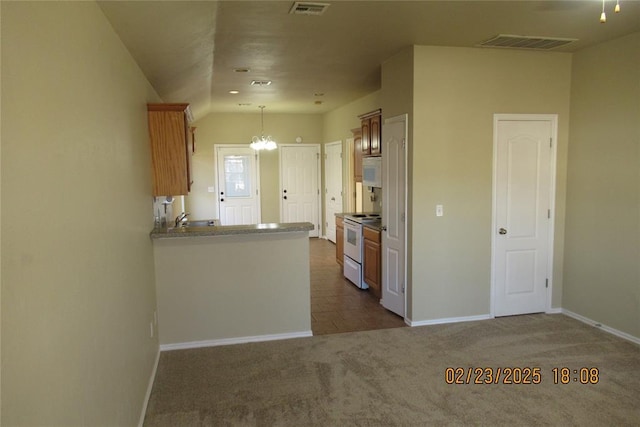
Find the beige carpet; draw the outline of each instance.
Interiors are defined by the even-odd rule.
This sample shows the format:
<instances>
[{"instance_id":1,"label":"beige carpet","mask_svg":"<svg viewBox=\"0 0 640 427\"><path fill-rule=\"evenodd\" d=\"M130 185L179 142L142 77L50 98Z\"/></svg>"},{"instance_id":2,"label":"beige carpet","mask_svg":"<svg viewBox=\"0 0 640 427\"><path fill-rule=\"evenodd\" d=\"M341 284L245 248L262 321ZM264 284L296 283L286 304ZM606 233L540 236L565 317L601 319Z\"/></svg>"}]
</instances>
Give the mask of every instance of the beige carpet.
<instances>
[{"instance_id":1,"label":"beige carpet","mask_svg":"<svg viewBox=\"0 0 640 427\"><path fill-rule=\"evenodd\" d=\"M616 337L562 315L529 315L465 323L348 333L290 340L166 352L162 353L145 420L145 426L251 425L270 426L338 426L483 425L640 426L640 346ZM446 367L540 367L541 384L446 384L445 371ZM599 368L599 382L595 384L553 384L553 367Z\"/></svg>"}]
</instances>

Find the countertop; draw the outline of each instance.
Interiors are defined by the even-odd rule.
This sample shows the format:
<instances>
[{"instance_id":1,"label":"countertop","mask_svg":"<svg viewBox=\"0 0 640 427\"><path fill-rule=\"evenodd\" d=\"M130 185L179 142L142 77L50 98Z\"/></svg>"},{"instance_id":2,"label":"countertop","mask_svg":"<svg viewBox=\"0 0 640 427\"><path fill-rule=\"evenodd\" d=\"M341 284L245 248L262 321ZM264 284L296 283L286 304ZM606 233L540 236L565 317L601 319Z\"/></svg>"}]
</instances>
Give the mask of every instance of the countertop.
<instances>
[{"instance_id":1,"label":"countertop","mask_svg":"<svg viewBox=\"0 0 640 427\"><path fill-rule=\"evenodd\" d=\"M281 233L311 231L315 227L309 222L299 222L297 223L269 223L245 225L225 226L182 227L174 228L156 228L151 231L150 235L151 239L182 238L198 237L232 235L247 235L258 234Z\"/></svg>"}]
</instances>

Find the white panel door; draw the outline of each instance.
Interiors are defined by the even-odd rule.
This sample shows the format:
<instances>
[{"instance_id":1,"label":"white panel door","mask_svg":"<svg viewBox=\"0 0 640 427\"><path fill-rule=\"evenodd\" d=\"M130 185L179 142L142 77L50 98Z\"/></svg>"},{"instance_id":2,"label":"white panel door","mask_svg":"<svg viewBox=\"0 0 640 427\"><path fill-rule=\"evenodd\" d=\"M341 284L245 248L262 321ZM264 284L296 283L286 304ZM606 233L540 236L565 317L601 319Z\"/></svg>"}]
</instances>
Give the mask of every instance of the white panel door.
<instances>
[{"instance_id":1,"label":"white panel door","mask_svg":"<svg viewBox=\"0 0 640 427\"><path fill-rule=\"evenodd\" d=\"M260 204L258 186L258 157L255 151L248 147L240 146L216 146L217 182L219 217L222 225L233 225L256 224L260 222Z\"/></svg>"},{"instance_id":2,"label":"white panel door","mask_svg":"<svg viewBox=\"0 0 640 427\"><path fill-rule=\"evenodd\" d=\"M504 119L497 118L495 122L495 144L494 221L493 256L494 316L500 316L544 312L547 307L547 290L549 274L550 228L552 185L552 142L555 126L551 119L530 120Z\"/></svg>"},{"instance_id":3,"label":"white panel door","mask_svg":"<svg viewBox=\"0 0 640 427\"><path fill-rule=\"evenodd\" d=\"M342 175L343 168L342 155L343 147L340 141L325 144L325 157L324 162L325 184L325 202L326 234L328 240L336 243L336 237L335 214L343 212L343 192L342 188L343 184Z\"/></svg>"},{"instance_id":4,"label":"white panel door","mask_svg":"<svg viewBox=\"0 0 640 427\"><path fill-rule=\"evenodd\" d=\"M309 237L319 237L320 212L319 214L320 204L319 200L320 194L319 166L320 150L319 144L309 144L305 145L280 145L281 207L281 221L286 223L295 222L311 222L315 228L309 232Z\"/></svg>"},{"instance_id":5,"label":"white panel door","mask_svg":"<svg viewBox=\"0 0 640 427\"><path fill-rule=\"evenodd\" d=\"M382 244L382 305L387 309L401 316L405 316L405 294L406 272L405 254L406 248L405 242L406 236L406 173L406 140L407 116L403 115L385 120L382 130L383 186L383 193L382 213L383 221Z\"/></svg>"}]
</instances>

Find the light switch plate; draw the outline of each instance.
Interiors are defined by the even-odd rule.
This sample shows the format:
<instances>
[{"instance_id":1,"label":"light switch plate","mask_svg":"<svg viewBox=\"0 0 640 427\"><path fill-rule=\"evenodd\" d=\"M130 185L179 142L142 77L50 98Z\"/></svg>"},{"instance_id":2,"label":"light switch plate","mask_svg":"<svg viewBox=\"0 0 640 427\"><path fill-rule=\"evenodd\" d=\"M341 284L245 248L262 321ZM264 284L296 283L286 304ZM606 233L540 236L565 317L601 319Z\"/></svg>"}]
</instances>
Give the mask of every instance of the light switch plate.
<instances>
[{"instance_id":1,"label":"light switch plate","mask_svg":"<svg viewBox=\"0 0 640 427\"><path fill-rule=\"evenodd\" d=\"M215 187L211 186L209 187L207 187L207 191L210 193L214 193L215 191Z\"/></svg>"},{"instance_id":2,"label":"light switch plate","mask_svg":"<svg viewBox=\"0 0 640 427\"><path fill-rule=\"evenodd\" d=\"M438 217L442 217L443 215L443 205L439 205L441 204L437 205L436 206L436 216Z\"/></svg>"}]
</instances>

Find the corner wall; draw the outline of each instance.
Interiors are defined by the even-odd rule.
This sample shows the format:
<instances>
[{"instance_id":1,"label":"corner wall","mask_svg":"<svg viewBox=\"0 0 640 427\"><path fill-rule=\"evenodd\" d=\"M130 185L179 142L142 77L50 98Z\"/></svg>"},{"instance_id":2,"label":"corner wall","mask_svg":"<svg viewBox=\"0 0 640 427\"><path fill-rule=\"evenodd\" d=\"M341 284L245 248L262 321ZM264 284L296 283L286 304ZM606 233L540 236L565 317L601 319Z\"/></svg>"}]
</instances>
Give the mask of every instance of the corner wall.
<instances>
[{"instance_id":1,"label":"corner wall","mask_svg":"<svg viewBox=\"0 0 640 427\"><path fill-rule=\"evenodd\" d=\"M640 32L585 49L574 54L571 93L571 136L568 165L565 273L562 307L570 311L636 337L640 337Z\"/></svg>"},{"instance_id":2,"label":"corner wall","mask_svg":"<svg viewBox=\"0 0 640 427\"><path fill-rule=\"evenodd\" d=\"M412 150L412 212L413 224L411 245L412 269L410 281L412 301L412 321L419 321L487 315L490 311L490 296L493 136L493 113L534 113L559 114L559 138L557 152L557 175L553 288L552 308L561 305L566 163L568 132L571 55L562 53L512 51L493 49L416 46L414 52L414 108ZM435 217L435 204L444 205L444 217Z\"/></svg>"},{"instance_id":3,"label":"corner wall","mask_svg":"<svg viewBox=\"0 0 640 427\"><path fill-rule=\"evenodd\" d=\"M158 102L158 98L95 2L2 2L2 131L1 245L2 301L2 425L137 425L158 349L157 338L150 338L150 325L156 307L152 248L148 233L152 229L150 163L145 102Z\"/></svg>"}]
</instances>

